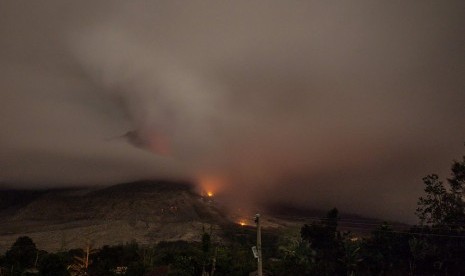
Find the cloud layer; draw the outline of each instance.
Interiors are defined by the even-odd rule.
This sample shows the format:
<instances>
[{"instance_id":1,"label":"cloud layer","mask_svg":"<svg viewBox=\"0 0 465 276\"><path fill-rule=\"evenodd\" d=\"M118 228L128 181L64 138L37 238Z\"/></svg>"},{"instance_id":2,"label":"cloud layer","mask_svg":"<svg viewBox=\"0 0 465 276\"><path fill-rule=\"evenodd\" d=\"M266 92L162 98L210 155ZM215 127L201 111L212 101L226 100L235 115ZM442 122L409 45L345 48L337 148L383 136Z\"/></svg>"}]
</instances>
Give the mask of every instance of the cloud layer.
<instances>
[{"instance_id":1,"label":"cloud layer","mask_svg":"<svg viewBox=\"0 0 465 276\"><path fill-rule=\"evenodd\" d=\"M221 191L232 198L252 202L274 200L321 208L337 206L344 210L376 216L411 218L417 196L422 190L421 177L433 171L446 174L450 160L463 154L465 107L465 40L465 7L462 1L408 3L402 2L376 3L365 1L346 3L268 1L264 2L172 1L53 1L41 2L3 1L0 5L0 122L3 130L0 139L0 180L5 183L31 187L47 186L108 184L145 178L216 179Z\"/></svg>"}]
</instances>

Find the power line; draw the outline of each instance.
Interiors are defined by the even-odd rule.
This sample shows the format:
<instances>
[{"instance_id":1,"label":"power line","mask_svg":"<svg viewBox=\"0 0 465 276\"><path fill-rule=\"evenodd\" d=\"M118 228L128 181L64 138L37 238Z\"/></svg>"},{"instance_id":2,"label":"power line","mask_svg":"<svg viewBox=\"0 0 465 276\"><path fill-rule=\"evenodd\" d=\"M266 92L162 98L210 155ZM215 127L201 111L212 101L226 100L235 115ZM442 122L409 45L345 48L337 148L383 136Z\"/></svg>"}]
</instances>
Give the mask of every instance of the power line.
<instances>
[{"instance_id":1,"label":"power line","mask_svg":"<svg viewBox=\"0 0 465 276\"><path fill-rule=\"evenodd\" d=\"M373 220L367 219L337 219L337 222L341 222L359 224L371 225L378 226L384 224L385 221L381 221L380 219L379 223L374 222L374 218ZM428 225L421 226L423 225L414 225L402 223L394 223L387 221L388 225L395 226L413 227L414 226L424 227ZM301 217L301 219L309 220L314 221L322 221L335 220L333 219L327 218L313 217ZM457 223L455 224L441 224L441 226L465 227L465 223Z\"/></svg>"}]
</instances>

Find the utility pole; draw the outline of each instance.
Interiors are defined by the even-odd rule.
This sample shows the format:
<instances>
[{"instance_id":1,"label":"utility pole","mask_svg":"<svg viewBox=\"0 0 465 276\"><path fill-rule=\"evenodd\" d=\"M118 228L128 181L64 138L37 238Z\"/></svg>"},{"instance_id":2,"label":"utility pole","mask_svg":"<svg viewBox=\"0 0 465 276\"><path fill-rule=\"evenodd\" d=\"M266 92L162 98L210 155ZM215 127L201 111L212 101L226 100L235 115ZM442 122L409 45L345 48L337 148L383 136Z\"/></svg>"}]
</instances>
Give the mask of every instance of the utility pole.
<instances>
[{"instance_id":1,"label":"utility pole","mask_svg":"<svg viewBox=\"0 0 465 276\"><path fill-rule=\"evenodd\" d=\"M260 214L256 214L255 219L255 221L257 225L257 249L258 253L257 264L257 275L259 276L263 276L262 267L262 256L261 237L261 229Z\"/></svg>"}]
</instances>

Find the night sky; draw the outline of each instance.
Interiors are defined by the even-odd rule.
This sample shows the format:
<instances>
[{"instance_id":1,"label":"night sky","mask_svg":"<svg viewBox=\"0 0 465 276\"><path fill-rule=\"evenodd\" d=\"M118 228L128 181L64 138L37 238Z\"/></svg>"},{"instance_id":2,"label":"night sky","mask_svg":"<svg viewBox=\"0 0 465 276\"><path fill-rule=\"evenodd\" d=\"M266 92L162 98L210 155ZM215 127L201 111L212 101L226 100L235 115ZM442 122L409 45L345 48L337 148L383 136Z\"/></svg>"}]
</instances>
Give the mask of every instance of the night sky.
<instances>
[{"instance_id":1,"label":"night sky","mask_svg":"<svg viewBox=\"0 0 465 276\"><path fill-rule=\"evenodd\" d=\"M343 211L408 221L412 219L417 199L423 188L421 178L434 171L446 179L451 162L465 154L465 1L143 1L0 1L0 185L31 188L113 184L142 179L192 179L239 204L267 201L280 202L325 209L336 206Z\"/></svg>"}]
</instances>

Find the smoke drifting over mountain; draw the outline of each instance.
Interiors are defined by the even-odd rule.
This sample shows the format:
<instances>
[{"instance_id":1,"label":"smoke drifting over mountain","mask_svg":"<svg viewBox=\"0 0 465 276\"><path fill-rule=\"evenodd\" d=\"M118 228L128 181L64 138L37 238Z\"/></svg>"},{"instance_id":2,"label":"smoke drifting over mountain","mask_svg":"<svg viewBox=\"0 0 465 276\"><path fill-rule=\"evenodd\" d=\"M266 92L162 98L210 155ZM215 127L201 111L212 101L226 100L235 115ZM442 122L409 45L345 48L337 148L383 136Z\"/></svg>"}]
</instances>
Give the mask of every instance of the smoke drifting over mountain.
<instances>
[{"instance_id":1,"label":"smoke drifting over mountain","mask_svg":"<svg viewBox=\"0 0 465 276\"><path fill-rule=\"evenodd\" d=\"M463 153L465 108L465 5L463 1L410 2L400 1L379 2L361 1L342 3L307 1L185 1L1 1L0 6L0 121L2 129L0 140L0 182L21 187L37 187L108 184L147 178L192 179L205 182L239 202L272 201L293 202L298 205L323 208L337 206L346 211L376 216L412 218L416 199L422 188L421 177L432 172L447 173L449 162Z\"/></svg>"}]
</instances>

